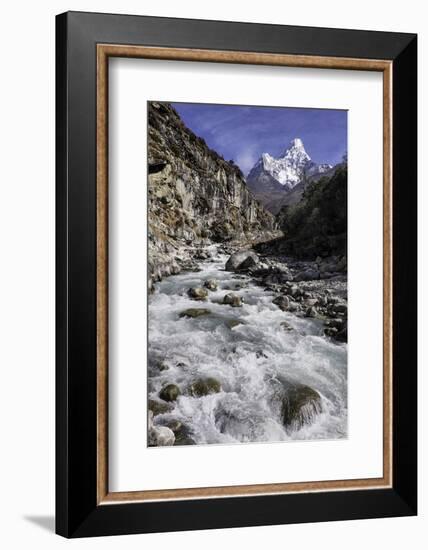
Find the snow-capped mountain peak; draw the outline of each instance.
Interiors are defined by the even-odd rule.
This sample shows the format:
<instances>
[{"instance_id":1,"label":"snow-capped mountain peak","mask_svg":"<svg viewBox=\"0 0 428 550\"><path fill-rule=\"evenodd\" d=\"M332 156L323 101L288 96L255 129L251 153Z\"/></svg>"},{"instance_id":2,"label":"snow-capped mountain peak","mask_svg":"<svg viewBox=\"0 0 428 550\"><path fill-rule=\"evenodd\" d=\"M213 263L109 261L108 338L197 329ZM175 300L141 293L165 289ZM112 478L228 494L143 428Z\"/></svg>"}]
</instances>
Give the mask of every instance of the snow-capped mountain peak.
<instances>
[{"instance_id":1,"label":"snow-capped mountain peak","mask_svg":"<svg viewBox=\"0 0 428 550\"><path fill-rule=\"evenodd\" d=\"M284 157L291 153L298 153L300 152L305 155L310 159L309 155L307 155L304 145L301 139L299 138L293 138L295 139L291 140L288 146L285 150L283 155Z\"/></svg>"},{"instance_id":2,"label":"snow-capped mountain peak","mask_svg":"<svg viewBox=\"0 0 428 550\"><path fill-rule=\"evenodd\" d=\"M303 141L297 137L291 140L282 157L276 158L268 153L263 153L261 157L250 172L248 176L248 181L253 182L263 176L261 180L266 182L269 176L284 188L284 190L290 190L303 180L305 176L323 173L332 167L327 164L323 164L319 165L312 161L305 149Z\"/></svg>"},{"instance_id":3,"label":"snow-capped mountain peak","mask_svg":"<svg viewBox=\"0 0 428 550\"><path fill-rule=\"evenodd\" d=\"M261 157L251 171L248 177L251 181L263 172L273 178L277 182L286 189L290 190L302 180L305 174L306 169L315 165L311 160L304 147L302 140L296 136L289 144L282 157L276 158L267 153L263 153Z\"/></svg>"},{"instance_id":4,"label":"snow-capped mountain peak","mask_svg":"<svg viewBox=\"0 0 428 550\"><path fill-rule=\"evenodd\" d=\"M300 184L305 185L306 181L315 179L330 170L332 166L328 164L318 164L314 162L306 151L302 139L296 136L289 144L281 157L276 158L267 152L263 153L247 176L247 184L256 196L269 200L272 195L286 193L290 191Z\"/></svg>"}]
</instances>

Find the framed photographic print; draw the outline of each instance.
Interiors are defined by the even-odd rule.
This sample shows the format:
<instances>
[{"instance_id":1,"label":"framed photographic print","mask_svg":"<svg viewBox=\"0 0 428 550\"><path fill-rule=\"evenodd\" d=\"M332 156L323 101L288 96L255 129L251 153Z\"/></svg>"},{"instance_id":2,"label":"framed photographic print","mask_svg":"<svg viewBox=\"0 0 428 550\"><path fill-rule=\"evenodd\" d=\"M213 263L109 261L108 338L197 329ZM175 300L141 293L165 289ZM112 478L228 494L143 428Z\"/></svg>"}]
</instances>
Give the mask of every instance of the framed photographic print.
<instances>
[{"instance_id":1,"label":"framed photographic print","mask_svg":"<svg viewBox=\"0 0 428 550\"><path fill-rule=\"evenodd\" d=\"M414 515L417 509L416 434L416 35L407 34L68 12L57 17L57 533L73 537Z\"/></svg>"}]
</instances>

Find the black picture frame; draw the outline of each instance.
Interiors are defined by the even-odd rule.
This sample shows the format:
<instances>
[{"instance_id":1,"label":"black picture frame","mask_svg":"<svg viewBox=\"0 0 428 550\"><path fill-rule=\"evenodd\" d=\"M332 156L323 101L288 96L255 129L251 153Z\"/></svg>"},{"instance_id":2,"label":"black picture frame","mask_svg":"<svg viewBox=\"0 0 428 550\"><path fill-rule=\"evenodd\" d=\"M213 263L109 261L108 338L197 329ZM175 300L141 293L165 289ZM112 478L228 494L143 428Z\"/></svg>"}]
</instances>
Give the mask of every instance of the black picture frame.
<instances>
[{"instance_id":1,"label":"black picture frame","mask_svg":"<svg viewBox=\"0 0 428 550\"><path fill-rule=\"evenodd\" d=\"M56 16L56 388L56 533L66 537L76 537L342 520L416 515L417 511L417 293L417 205L417 35L410 34L119 15L73 12ZM97 168L96 117L96 46L101 43L272 53L313 56L327 56L392 61L393 95L392 123L393 227L392 237L393 279L393 378L393 479L391 488L351 490L154 502L137 502L97 505L97 441L96 304L96 172Z\"/></svg>"}]
</instances>

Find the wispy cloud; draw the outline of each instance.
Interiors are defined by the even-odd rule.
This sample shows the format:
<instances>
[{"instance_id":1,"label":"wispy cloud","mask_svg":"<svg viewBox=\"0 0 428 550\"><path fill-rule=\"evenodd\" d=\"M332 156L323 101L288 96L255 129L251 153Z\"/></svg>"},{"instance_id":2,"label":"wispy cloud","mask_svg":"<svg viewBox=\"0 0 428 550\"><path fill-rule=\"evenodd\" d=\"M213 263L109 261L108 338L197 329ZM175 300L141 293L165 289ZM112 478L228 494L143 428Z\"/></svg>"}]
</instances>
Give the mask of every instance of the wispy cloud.
<instances>
[{"instance_id":1,"label":"wispy cloud","mask_svg":"<svg viewBox=\"0 0 428 550\"><path fill-rule=\"evenodd\" d=\"M335 110L239 106L203 104L173 103L186 125L198 135L204 138L208 145L227 159L233 159L241 168L245 174L249 171L264 151L276 156L281 155L292 138L299 137L303 140L307 151L314 161L334 164L340 161L347 148L347 111Z\"/></svg>"}]
</instances>

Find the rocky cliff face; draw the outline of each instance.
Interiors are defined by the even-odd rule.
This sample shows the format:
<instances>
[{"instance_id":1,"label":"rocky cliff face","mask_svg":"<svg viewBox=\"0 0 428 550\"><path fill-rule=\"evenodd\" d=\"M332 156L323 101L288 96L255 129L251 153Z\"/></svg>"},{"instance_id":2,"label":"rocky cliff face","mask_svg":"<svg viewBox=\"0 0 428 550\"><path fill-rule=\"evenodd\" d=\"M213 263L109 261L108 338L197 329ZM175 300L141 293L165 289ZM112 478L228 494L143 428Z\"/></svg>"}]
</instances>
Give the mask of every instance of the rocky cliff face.
<instances>
[{"instance_id":1,"label":"rocky cliff face","mask_svg":"<svg viewBox=\"0 0 428 550\"><path fill-rule=\"evenodd\" d=\"M175 110L167 103L150 102L148 110L148 211L149 233L149 283L155 281L168 274L180 271L186 262L185 248L206 245L214 242L237 241L254 241L262 238L274 229L275 224L274 217L256 201L247 187L244 177L238 167L226 161L215 152L209 149L204 141L186 127Z\"/></svg>"}]
</instances>

